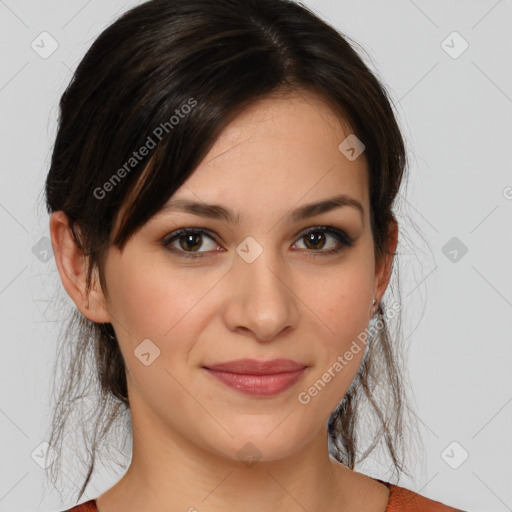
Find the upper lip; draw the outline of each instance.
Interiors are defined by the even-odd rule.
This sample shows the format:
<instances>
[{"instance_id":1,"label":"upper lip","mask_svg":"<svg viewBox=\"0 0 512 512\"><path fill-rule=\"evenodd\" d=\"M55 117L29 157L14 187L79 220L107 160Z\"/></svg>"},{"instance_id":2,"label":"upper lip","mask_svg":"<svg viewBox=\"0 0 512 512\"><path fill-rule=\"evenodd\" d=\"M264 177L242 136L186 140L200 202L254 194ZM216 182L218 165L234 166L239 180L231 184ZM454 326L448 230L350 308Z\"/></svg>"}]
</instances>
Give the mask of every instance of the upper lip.
<instances>
[{"instance_id":1,"label":"upper lip","mask_svg":"<svg viewBox=\"0 0 512 512\"><path fill-rule=\"evenodd\" d=\"M203 366L208 369L228 372L232 373L256 375L265 375L290 372L295 372L308 366L299 362L287 359L277 359L265 361L262 361L254 359L239 359L207 366Z\"/></svg>"}]
</instances>

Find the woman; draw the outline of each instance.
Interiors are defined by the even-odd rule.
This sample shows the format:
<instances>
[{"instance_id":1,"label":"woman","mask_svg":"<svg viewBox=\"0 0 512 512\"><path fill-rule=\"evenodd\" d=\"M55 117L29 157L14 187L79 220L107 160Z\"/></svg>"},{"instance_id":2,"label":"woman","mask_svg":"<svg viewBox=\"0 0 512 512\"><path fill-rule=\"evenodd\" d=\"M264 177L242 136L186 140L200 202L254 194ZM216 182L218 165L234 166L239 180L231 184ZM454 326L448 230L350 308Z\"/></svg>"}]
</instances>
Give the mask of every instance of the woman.
<instances>
[{"instance_id":1,"label":"woman","mask_svg":"<svg viewBox=\"0 0 512 512\"><path fill-rule=\"evenodd\" d=\"M131 464L122 479L98 497L69 510L78 511L245 510L341 510L346 511L457 510L393 484L354 471L360 452L358 421L363 400L369 402L377 432L372 449L382 437L397 473L405 471L399 454L406 400L394 345L386 324L399 313L400 305L382 299L391 279L399 228L392 209L407 164L404 143L385 91L344 37L303 6L288 0L152 0L129 11L101 34L82 61L61 100L61 117L46 187L52 245L62 285L77 307L71 325L78 322L78 338L65 341L76 352L55 413L52 446L62 440L65 420L82 375L84 353L93 352L100 392L94 431L92 460L80 497L92 474L98 430L101 439L123 407L129 411L133 439Z\"/></svg>"}]
</instances>

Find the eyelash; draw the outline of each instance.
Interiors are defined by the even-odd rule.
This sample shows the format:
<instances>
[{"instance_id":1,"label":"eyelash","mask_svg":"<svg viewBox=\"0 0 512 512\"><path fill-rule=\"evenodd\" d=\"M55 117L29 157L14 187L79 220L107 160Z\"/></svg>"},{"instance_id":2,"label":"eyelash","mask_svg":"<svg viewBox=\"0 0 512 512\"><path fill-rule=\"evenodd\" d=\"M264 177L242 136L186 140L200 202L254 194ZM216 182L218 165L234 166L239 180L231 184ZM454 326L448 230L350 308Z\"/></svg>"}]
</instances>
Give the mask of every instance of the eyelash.
<instances>
[{"instance_id":1,"label":"eyelash","mask_svg":"<svg viewBox=\"0 0 512 512\"><path fill-rule=\"evenodd\" d=\"M332 226L315 226L305 231L299 236L299 240L312 233L320 232L329 234L335 237L341 245L335 248L327 250L305 250L309 252L313 252L313 254L308 254L309 257L326 256L341 252L346 247L351 247L354 243L354 239L343 231ZM205 235L215 241L211 231L200 228L184 228L173 232L166 236L161 242L166 249L182 257L191 258L202 258L211 251L195 252L189 252L170 246L173 241L181 236L189 234L198 234Z\"/></svg>"}]
</instances>

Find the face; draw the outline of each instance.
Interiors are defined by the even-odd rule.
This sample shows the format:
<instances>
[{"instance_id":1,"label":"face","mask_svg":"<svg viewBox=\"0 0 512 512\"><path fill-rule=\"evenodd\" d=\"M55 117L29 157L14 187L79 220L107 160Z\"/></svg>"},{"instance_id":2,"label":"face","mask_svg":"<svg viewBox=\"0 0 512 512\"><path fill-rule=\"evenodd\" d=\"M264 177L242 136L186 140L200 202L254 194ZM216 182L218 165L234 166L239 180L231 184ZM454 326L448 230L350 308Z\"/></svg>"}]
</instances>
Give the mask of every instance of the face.
<instances>
[{"instance_id":1,"label":"face","mask_svg":"<svg viewBox=\"0 0 512 512\"><path fill-rule=\"evenodd\" d=\"M131 238L122 252L112 247L106 257L105 272L108 291L108 310L127 367L128 389L133 422L144 432L156 432L189 442L210 452L234 460L240 458L239 449L257 450L262 460L276 460L296 452L317 436L357 373L365 349L350 349L369 323L373 298L383 292L375 267L373 239L369 219L369 182L364 153L353 161L337 148L351 132L320 98L306 92L283 99L265 99L254 104L231 123L187 182L177 191L168 204ZM244 358L259 360L289 359L306 368L293 373L245 378L208 371L205 367ZM172 207L178 200L220 206L234 217L204 215ZM325 201L339 195L345 195L348 204L299 214L305 205ZM219 379L231 376L231 386Z\"/></svg>"}]
</instances>

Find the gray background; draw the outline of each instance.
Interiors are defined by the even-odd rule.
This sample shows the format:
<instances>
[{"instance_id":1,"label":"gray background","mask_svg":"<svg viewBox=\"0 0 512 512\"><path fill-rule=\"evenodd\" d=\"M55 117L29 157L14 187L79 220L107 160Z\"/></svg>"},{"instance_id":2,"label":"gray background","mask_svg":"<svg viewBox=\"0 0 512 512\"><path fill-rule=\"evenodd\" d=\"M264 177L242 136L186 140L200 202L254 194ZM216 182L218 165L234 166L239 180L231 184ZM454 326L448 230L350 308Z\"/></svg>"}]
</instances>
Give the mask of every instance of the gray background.
<instances>
[{"instance_id":1,"label":"gray background","mask_svg":"<svg viewBox=\"0 0 512 512\"><path fill-rule=\"evenodd\" d=\"M412 246L401 246L402 290L412 389L425 449L425 461L415 468L414 479L399 483L432 498L471 511L512 511L512 379L510 369L512 358L512 282L510 269L512 204L512 1L310 0L306 4L361 45L369 54L362 56L384 82L396 105L411 157L410 176L404 204L422 235L404 226ZM47 252L48 217L42 205L42 189L55 134L58 101L74 69L96 36L118 15L137 3L124 0L0 0L0 37L2 65L0 69L1 153L0 226L1 230L0 309L2 336L0 415L1 450L0 511L53 511L64 508L59 496L46 486L43 469L31 458L45 440L48 424L49 383L59 324L50 302L61 286L51 252ZM109 488L121 475L101 471L86 492L89 499ZM389 476L377 458L358 470L385 478ZM40 53L52 49L46 30L59 46L49 58L43 58L31 47L32 41Z\"/></svg>"}]
</instances>

